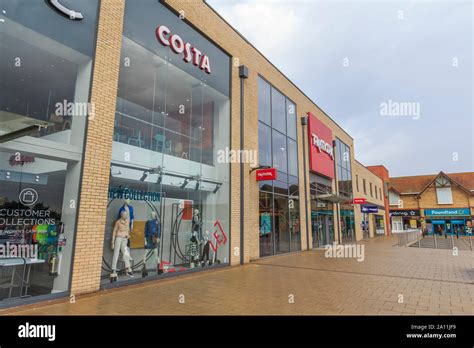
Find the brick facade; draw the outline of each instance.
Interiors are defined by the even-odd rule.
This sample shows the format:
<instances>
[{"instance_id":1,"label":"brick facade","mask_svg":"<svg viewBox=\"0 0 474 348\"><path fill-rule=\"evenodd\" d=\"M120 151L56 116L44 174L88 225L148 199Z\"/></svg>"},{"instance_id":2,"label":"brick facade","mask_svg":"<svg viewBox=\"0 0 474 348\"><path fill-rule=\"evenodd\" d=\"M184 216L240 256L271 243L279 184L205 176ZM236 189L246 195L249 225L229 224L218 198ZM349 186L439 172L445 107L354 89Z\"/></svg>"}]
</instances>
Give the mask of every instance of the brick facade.
<instances>
[{"instance_id":1,"label":"brick facade","mask_svg":"<svg viewBox=\"0 0 474 348\"><path fill-rule=\"evenodd\" d=\"M387 233L386 227L387 225L387 221L384 207L385 205L383 190L383 180L359 162L355 160L355 166L353 166L353 180L354 182L353 187L354 197L359 198L365 198L367 203L366 204L376 205L379 206L379 210L378 214L384 217L384 223L385 233ZM362 220L362 215L360 205L355 205L354 211L355 213L355 218L356 240L361 240L363 237L363 233L361 224ZM373 218L373 214L369 214L369 237L373 237L376 233L375 223ZM366 191L364 194L363 185L364 180L366 187ZM370 191L370 185L372 185L372 195ZM381 190L382 195L379 194Z\"/></svg>"}]
</instances>

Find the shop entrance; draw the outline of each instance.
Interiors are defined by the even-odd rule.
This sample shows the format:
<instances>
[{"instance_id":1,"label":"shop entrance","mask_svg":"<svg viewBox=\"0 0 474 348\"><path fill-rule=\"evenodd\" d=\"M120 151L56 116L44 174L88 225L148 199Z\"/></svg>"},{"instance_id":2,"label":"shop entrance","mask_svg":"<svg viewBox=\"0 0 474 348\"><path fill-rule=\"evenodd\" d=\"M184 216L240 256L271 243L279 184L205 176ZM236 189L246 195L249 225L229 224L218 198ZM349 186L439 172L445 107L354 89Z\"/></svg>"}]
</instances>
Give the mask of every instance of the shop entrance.
<instances>
[{"instance_id":1,"label":"shop entrance","mask_svg":"<svg viewBox=\"0 0 474 348\"><path fill-rule=\"evenodd\" d=\"M455 235L464 235L466 231L465 226L466 226L464 218L463 220L459 220L459 219L457 220L452 220L451 223L451 232Z\"/></svg>"},{"instance_id":2,"label":"shop entrance","mask_svg":"<svg viewBox=\"0 0 474 348\"><path fill-rule=\"evenodd\" d=\"M333 217L332 212L322 212L314 211L311 214L312 224L313 247L322 247L326 245L331 244L334 240L334 221Z\"/></svg>"},{"instance_id":3,"label":"shop entrance","mask_svg":"<svg viewBox=\"0 0 474 348\"><path fill-rule=\"evenodd\" d=\"M445 220L433 220L432 223L432 234L443 235L446 233L447 233L447 228Z\"/></svg>"}]
</instances>

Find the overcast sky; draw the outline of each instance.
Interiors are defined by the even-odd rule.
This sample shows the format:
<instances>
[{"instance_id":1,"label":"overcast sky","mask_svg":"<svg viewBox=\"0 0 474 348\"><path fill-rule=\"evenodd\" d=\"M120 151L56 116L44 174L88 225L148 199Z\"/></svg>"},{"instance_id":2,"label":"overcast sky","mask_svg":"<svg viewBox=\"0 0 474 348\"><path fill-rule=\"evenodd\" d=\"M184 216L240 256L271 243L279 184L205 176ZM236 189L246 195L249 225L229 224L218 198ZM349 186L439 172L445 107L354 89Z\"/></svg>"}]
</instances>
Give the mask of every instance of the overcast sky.
<instances>
[{"instance_id":1,"label":"overcast sky","mask_svg":"<svg viewBox=\"0 0 474 348\"><path fill-rule=\"evenodd\" d=\"M429 174L441 171L450 172L474 171L473 61L473 5L471 1L415 1L409 2L365 1L251 0L207 0L217 11L354 138L356 159L366 165L383 164L389 169L391 176ZM412 109L397 113L396 106L400 107L409 102Z\"/></svg>"}]
</instances>

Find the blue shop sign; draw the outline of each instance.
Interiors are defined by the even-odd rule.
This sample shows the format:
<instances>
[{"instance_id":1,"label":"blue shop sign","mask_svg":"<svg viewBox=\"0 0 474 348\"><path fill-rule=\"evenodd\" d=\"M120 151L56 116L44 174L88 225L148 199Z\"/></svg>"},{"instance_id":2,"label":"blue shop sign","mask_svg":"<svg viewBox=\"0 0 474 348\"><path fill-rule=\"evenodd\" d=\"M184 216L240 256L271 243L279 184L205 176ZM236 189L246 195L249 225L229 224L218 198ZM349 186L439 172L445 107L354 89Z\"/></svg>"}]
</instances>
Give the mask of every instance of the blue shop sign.
<instances>
[{"instance_id":1,"label":"blue shop sign","mask_svg":"<svg viewBox=\"0 0 474 348\"><path fill-rule=\"evenodd\" d=\"M425 209L425 216L470 216L470 212L469 208L447 208L443 209Z\"/></svg>"},{"instance_id":2,"label":"blue shop sign","mask_svg":"<svg viewBox=\"0 0 474 348\"><path fill-rule=\"evenodd\" d=\"M361 208L361 212L364 213L378 213L378 206L374 205L362 205Z\"/></svg>"}]
</instances>

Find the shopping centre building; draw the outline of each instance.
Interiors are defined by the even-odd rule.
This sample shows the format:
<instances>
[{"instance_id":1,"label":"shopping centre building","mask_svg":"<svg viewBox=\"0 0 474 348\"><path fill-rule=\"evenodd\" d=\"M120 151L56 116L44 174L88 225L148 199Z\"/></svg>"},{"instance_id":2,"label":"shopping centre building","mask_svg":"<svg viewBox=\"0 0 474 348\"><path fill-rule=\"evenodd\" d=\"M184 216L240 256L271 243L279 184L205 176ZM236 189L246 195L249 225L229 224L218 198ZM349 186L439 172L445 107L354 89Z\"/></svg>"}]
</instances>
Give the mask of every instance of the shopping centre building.
<instances>
[{"instance_id":1,"label":"shopping centre building","mask_svg":"<svg viewBox=\"0 0 474 348\"><path fill-rule=\"evenodd\" d=\"M370 170L354 159L354 139L206 3L201 1L111 0L64 0L60 2L37 0L6 0L1 3L0 154L0 245L30 245L36 247L36 256L0 258L1 280L0 307L96 291L100 289L227 266L237 266L263 257L318 248L332 243L347 243L389 233L387 216L387 181L375 170Z\"/></svg>"},{"instance_id":2,"label":"shopping centre building","mask_svg":"<svg viewBox=\"0 0 474 348\"><path fill-rule=\"evenodd\" d=\"M447 173L441 172L437 174L400 177L390 177L388 186L390 211L390 222L393 233L414 230L421 230L424 234L449 235L472 235L472 221L474 217L474 172L456 173Z\"/></svg>"}]
</instances>

